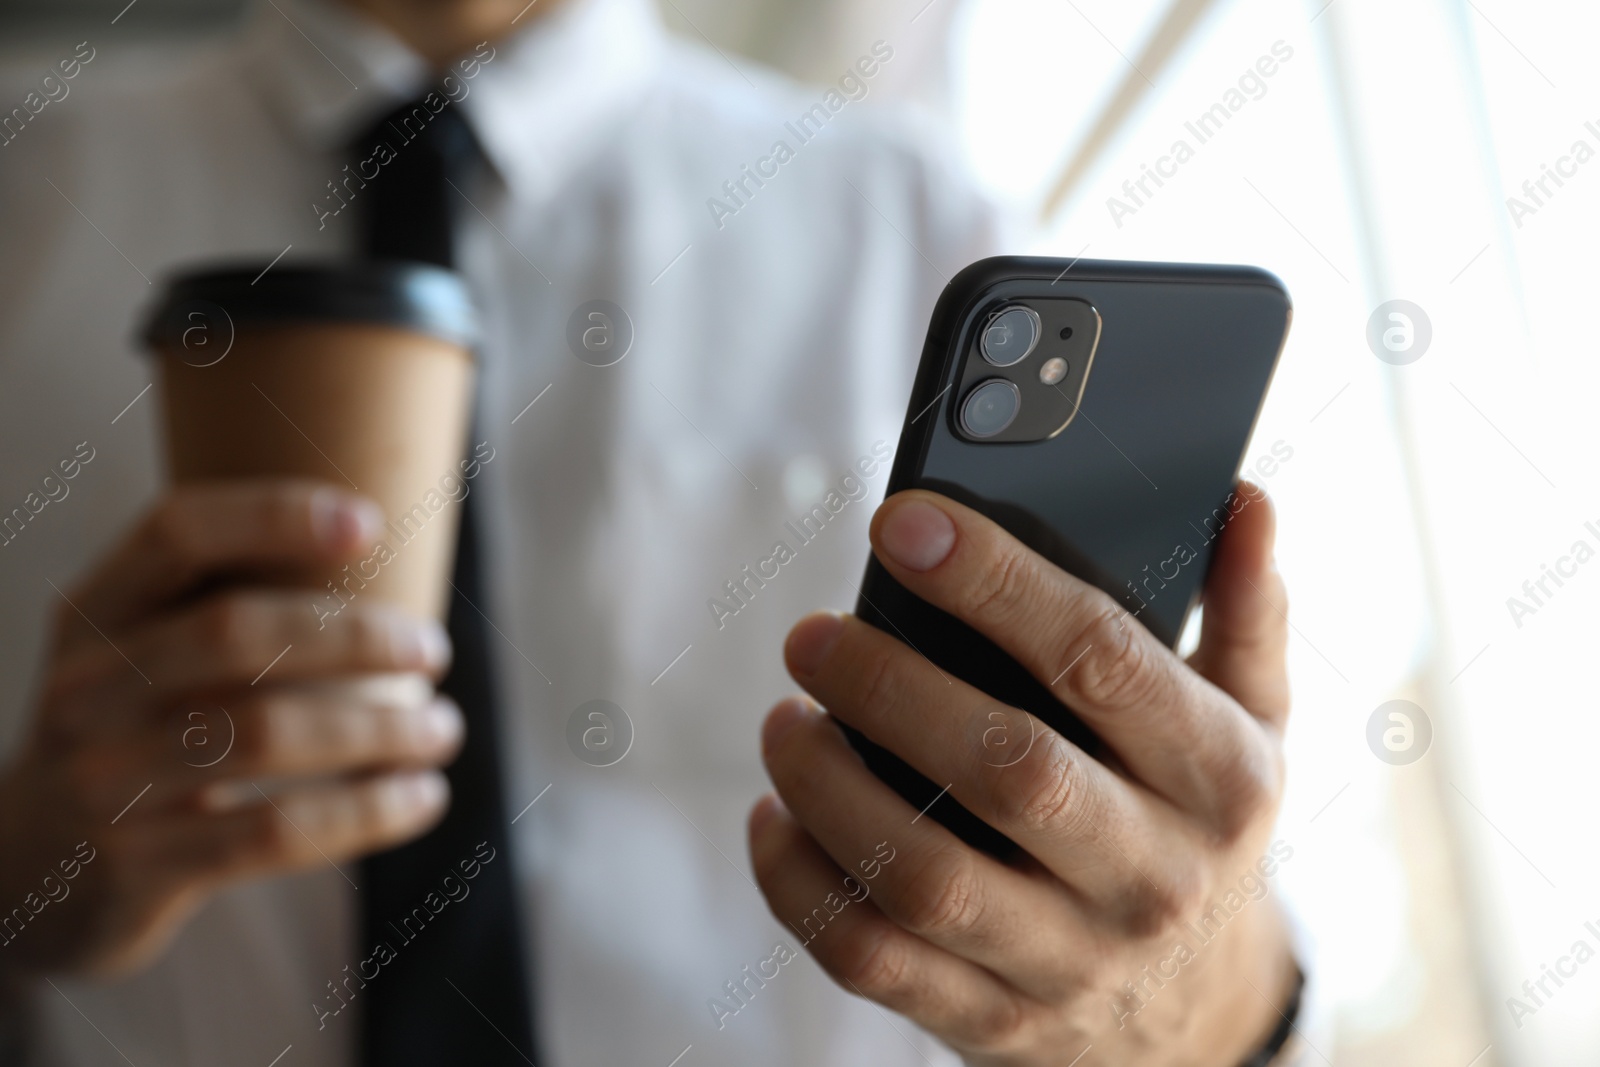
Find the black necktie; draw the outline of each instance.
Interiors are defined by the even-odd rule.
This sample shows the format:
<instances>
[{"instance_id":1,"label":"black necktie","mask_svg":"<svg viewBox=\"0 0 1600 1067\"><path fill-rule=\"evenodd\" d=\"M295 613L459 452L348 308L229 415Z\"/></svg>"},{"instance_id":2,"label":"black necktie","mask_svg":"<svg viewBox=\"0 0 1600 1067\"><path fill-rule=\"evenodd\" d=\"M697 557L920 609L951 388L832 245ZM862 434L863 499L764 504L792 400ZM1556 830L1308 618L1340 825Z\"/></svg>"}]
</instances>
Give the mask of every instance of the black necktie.
<instances>
[{"instance_id":1,"label":"black necktie","mask_svg":"<svg viewBox=\"0 0 1600 1067\"><path fill-rule=\"evenodd\" d=\"M535 1054L531 1005L498 756L496 705L483 604L484 577L479 563L477 486L464 499L447 626L455 648L452 667L439 688L461 706L467 724L464 748L447 771L453 799L444 821L422 839L364 861L361 882L364 951L386 943L392 955L364 990L364 1067L432 1067L459 1063L488 1067L532 1065ZM379 172L355 192L366 258L412 260L453 267L452 221L464 175L480 157L474 136L455 105L437 91L384 117L353 147L362 175Z\"/></svg>"}]
</instances>

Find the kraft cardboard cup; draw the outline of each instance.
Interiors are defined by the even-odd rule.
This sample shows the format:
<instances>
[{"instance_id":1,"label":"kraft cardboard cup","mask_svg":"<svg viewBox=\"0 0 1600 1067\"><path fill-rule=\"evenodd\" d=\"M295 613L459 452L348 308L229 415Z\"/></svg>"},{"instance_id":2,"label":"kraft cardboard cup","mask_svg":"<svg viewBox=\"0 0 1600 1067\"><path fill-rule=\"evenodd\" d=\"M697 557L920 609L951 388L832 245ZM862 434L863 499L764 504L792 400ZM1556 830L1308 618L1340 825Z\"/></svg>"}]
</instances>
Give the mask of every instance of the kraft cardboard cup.
<instances>
[{"instance_id":1,"label":"kraft cardboard cup","mask_svg":"<svg viewBox=\"0 0 1600 1067\"><path fill-rule=\"evenodd\" d=\"M360 492L380 504L389 522L372 551L345 568L273 576L287 584L307 586L326 611L363 599L388 602L414 614L442 619L463 497L471 488L463 473L475 373L476 316L463 281L451 271L417 263L361 263L340 266L261 269L263 265L197 271L176 277L150 316L142 337L159 363L168 467L174 483L271 477L319 480Z\"/></svg>"}]
</instances>

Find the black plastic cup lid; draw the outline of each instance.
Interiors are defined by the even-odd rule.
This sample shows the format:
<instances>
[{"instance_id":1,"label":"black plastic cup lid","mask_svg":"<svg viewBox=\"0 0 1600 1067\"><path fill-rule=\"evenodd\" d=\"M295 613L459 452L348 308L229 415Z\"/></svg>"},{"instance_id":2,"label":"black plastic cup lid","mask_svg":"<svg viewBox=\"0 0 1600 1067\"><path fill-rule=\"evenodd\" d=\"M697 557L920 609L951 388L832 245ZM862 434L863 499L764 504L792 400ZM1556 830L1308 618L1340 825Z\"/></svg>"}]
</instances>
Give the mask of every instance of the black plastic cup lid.
<instances>
[{"instance_id":1,"label":"black plastic cup lid","mask_svg":"<svg viewBox=\"0 0 1600 1067\"><path fill-rule=\"evenodd\" d=\"M254 326L274 326L307 323L364 323L399 327L434 336L474 351L481 337L478 316L463 278L454 272L431 264L397 261L368 261L313 266L223 265L181 272L171 279L162 298L151 308L139 338L151 348L177 348L198 356L205 350L221 352L230 347L234 331Z\"/></svg>"}]
</instances>

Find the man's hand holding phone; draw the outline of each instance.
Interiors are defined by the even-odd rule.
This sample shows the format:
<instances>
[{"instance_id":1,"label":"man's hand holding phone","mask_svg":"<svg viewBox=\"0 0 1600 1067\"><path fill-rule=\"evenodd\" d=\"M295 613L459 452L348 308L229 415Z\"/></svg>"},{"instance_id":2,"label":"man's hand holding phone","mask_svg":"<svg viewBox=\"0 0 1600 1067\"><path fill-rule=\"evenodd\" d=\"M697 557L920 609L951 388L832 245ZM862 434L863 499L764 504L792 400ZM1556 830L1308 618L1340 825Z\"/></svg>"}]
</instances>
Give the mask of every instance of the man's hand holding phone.
<instances>
[{"instance_id":1,"label":"man's hand holding phone","mask_svg":"<svg viewBox=\"0 0 1600 1067\"><path fill-rule=\"evenodd\" d=\"M1272 561L1274 512L1260 493L1229 522L1206 582L1201 645L1185 664L1108 596L1051 565L978 513L935 494L910 490L886 500L872 522L876 558L910 591L975 628L1005 650L1095 731L1107 749L1097 759L1042 725L1024 757L1000 762L984 741L999 703L945 673L905 644L854 617L818 613L796 625L784 650L791 675L816 700L787 699L769 714L763 733L764 758L777 790L751 812L750 841L755 872L776 916L796 930L886 840L896 857L879 868L868 897L840 910L806 946L841 985L908 1016L979 1064L1069 1065L1092 1044L1091 1062L1235 1067L1268 1040L1297 981L1284 920L1270 898L1243 908L1203 946L1186 928L1258 867L1278 808L1282 783L1282 735L1288 712L1286 593ZM848 724L897 754L1025 850L1020 862L1001 863L923 816L865 767L832 719ZM1146 978L1182 941L1193 953L1157 990ZM1142 1005L1125 997L1130 981L1147 991Z\"/></svg>"}]
</instances>

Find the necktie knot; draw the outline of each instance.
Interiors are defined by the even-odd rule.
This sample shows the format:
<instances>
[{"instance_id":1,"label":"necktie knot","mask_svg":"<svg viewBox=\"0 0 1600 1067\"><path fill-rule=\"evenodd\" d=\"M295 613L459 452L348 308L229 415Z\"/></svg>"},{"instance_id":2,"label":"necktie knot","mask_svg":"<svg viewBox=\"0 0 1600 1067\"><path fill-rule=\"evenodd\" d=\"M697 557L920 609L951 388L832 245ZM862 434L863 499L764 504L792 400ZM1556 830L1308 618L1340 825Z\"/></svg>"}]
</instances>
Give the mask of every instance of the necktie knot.
<instances>
[{"instance_id":1,"label":"necktie knot","mask_svg":"<svg viewBox=\"0 0 1600 1067\"><path fill-rule=\"evenodd\" d=\"M454 267L453 223L465 180L482 155L476 138L459 105L436 88L381 115L354 143L353 151L366 185L363 190L361 253L365 258L421 261L445 267Z\"/></svg>"}]
</instances>

